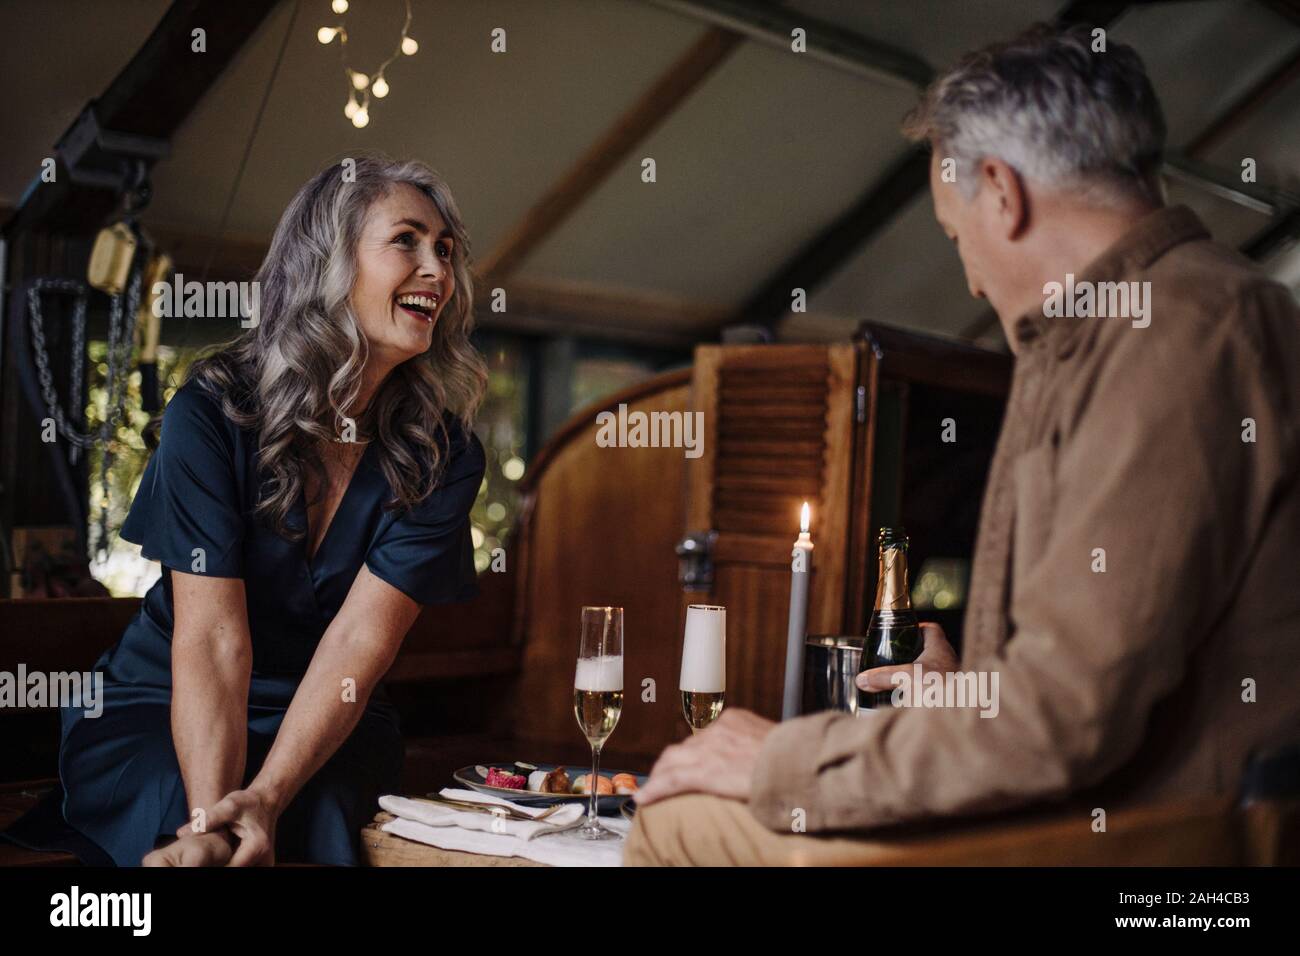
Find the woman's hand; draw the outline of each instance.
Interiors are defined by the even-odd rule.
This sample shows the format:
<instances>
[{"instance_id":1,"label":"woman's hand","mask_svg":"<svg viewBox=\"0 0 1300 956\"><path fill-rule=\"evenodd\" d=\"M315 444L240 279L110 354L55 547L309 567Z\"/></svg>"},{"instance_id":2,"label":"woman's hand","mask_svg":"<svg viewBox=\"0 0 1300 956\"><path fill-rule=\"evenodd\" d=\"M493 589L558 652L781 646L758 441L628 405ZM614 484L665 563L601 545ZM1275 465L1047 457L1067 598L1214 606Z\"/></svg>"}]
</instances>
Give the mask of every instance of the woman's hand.
<instances>
[{"instance_id":1,"label":"woman's hand","mask_svg":"<svg viewBox=\"0 0 1300 956\"><path fill-rule=\"evenodd\" d=\"M231 792L206 811L205 829L210 833L227 827L239 842L226 866L274 865L275 834L278 810L270 799L260 790L246 789ZM178 836L193 835L192 824L186 824L176 831Z\"/></svg>"},{"instance_id":2,"label":"woman's hand","mask_svg":"<svg viewBox=\"0 0 1300 956\"><path fill-rule=\"evenodd\" d=\"M184 834L171 844L155 849L145 856L141 862L141 866L225 866L232 858L234 840L227 833L215 832L193 833L186 826Z\"/></svg>"},{"instance_id":3,"label":"woman's hand","mask_svg":"<svg viewBox=\"0 0 1300 956\"><path fill-rule=\"evenodd\" d=\"M940 625L932 622L920 623L924 643L922 651L914 663L899 665L887 665L866 670L857 675L856 684L859 690L877 692L891 692L897 685L890 680L895 673L905 674L911 678L914 664L920 665L922 675L930 671L942 673L954 672L960 670L960 662Z\"/></svg>"}]
</instances>

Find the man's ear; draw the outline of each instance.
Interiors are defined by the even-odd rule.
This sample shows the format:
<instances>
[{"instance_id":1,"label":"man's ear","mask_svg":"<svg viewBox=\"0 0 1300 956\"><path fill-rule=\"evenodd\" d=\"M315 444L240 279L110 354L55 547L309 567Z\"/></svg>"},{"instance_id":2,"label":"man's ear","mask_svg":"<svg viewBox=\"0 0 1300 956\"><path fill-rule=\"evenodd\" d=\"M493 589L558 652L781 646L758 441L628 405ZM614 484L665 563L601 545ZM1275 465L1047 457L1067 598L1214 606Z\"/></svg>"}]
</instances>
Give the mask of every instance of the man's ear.
<instances>
[{"instance_id":1,"label":"man's ear","mask_svg":"<svg viewBox=\"0 0 1300 956\"><path fill-rule=\"evenodd\" d=\"M1000 225L1000 231L1005 239L1014 240L1024 231L1027 225L1029 210L1028 206L1029 198L1022 179L1012 167L1000 159L987 157L981 161L979 171L982 189L987 190L988 200L994 204L993 214Z\"/></svg>"}]
</instances>

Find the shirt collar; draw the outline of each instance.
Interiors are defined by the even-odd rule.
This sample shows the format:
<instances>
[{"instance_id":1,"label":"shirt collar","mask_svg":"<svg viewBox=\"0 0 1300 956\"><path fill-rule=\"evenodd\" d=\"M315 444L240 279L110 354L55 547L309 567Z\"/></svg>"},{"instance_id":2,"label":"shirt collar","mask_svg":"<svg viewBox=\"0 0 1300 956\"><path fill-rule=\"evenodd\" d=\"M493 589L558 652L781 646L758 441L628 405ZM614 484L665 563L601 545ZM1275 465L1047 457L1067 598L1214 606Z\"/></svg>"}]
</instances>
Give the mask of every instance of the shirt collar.
<instances>
[{"instance_id":1,"label":"shirt collar","mask_svg":"<svg viewBox=\"0 0 1300 956\"><path fill-rule=\"evenodd\" d=\"M1196 214L1186 205L1159 208L1136 222L1130 230L1075 276L1075 287L1084 282L1115 281L1145 269L1174 247L1185 242L1210 237L1210 233ZM1066 358L1073 352L1078 340L1078 332L1088 320L1077 317L1045 317L1041 308L1024 314L1013 323L1013 333L1020 345L1055 344L1058 358Z\"/></svg>"}]
</instances>

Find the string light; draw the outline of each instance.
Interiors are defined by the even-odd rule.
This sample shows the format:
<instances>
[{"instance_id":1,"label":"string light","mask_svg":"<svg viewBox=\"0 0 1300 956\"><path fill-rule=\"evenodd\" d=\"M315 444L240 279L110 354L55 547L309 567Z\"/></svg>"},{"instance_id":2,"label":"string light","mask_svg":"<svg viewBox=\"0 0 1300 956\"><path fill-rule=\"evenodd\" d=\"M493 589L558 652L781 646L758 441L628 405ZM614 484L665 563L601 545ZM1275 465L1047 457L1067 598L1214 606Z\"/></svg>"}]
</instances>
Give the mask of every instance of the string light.
<instances>
[{"instance_id":1,"label":"string light","mask_svg":"<svg viewBox=\"0 0 1300 956\"><path fill-rule=\"evenodd\" d=\"M372 74L352 69L347 62L347 31L341 22L335 26L323 26L318 29L316 36L321 45L329 45L337 36L345 77L348 82L348 98L344 108L344 115L359 129L369 125L369 109L371 93L378 99L386 97L392 89L385 76L385 69L400 55L412 56L419 51L419 44L409 33L412 17L410 0L405 0L406 14L397 45L393 53ZM331 8L335 14L341 16L349 10L349 0L332 0Z\"/></svg>"}]
</instances>

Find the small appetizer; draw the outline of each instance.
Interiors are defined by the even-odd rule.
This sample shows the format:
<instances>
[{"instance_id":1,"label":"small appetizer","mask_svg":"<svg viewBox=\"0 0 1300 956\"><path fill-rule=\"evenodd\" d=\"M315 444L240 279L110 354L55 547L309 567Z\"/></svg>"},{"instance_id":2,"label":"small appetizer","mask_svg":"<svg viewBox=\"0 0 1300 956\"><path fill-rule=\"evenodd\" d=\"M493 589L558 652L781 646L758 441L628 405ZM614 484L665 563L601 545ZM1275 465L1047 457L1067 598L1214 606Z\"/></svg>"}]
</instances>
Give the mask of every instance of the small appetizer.
<instances>
[{"instance_id":1,"label":"small appetizer","mask_svg":"<svg viewBox=\"0 0 1300 956\"><path fill-rule=\"evenodd\" d=\"M614 789L617 794L634 794L638 791L639 787L635 776L629 773L620 773L613 776L612 783Z\"/></svg>"},{"instance_id":2,"label":"small appetizer","mask_svg":"<svg viewBox=\"0 0 1300 956\"><path fill-rule=\"evenodd\" d=\"M495 767L490 767L486 776L486 785L509 789L524 790L527 784L527 778L521 774L513 773L508 770L502 770Z\"/></svg>"},{"instance_id":3,"label":"small appetizer","mask_svg":"<svg viewBox=\"0 0 1300 956\"><path fill-rule=\"evenodd\" d=\"M615 791L612 781L604 775L600 775L597 780L596 789L598 795L613 795ZM572 792L582 794L590 793L590 774L583 774L572 784Z\"/></svg>"},{"instance_id":4,"label":"small appetizer","mask_svg":"<svg viewBox=\"0 0 1300 956\"><path fill-rule=\"evenodd\" d=\"M567 794L571 792L571 782L564 767L560 766L548 774L544 780L542 790L547 793Z\"/></svg>"}]
</instances>

